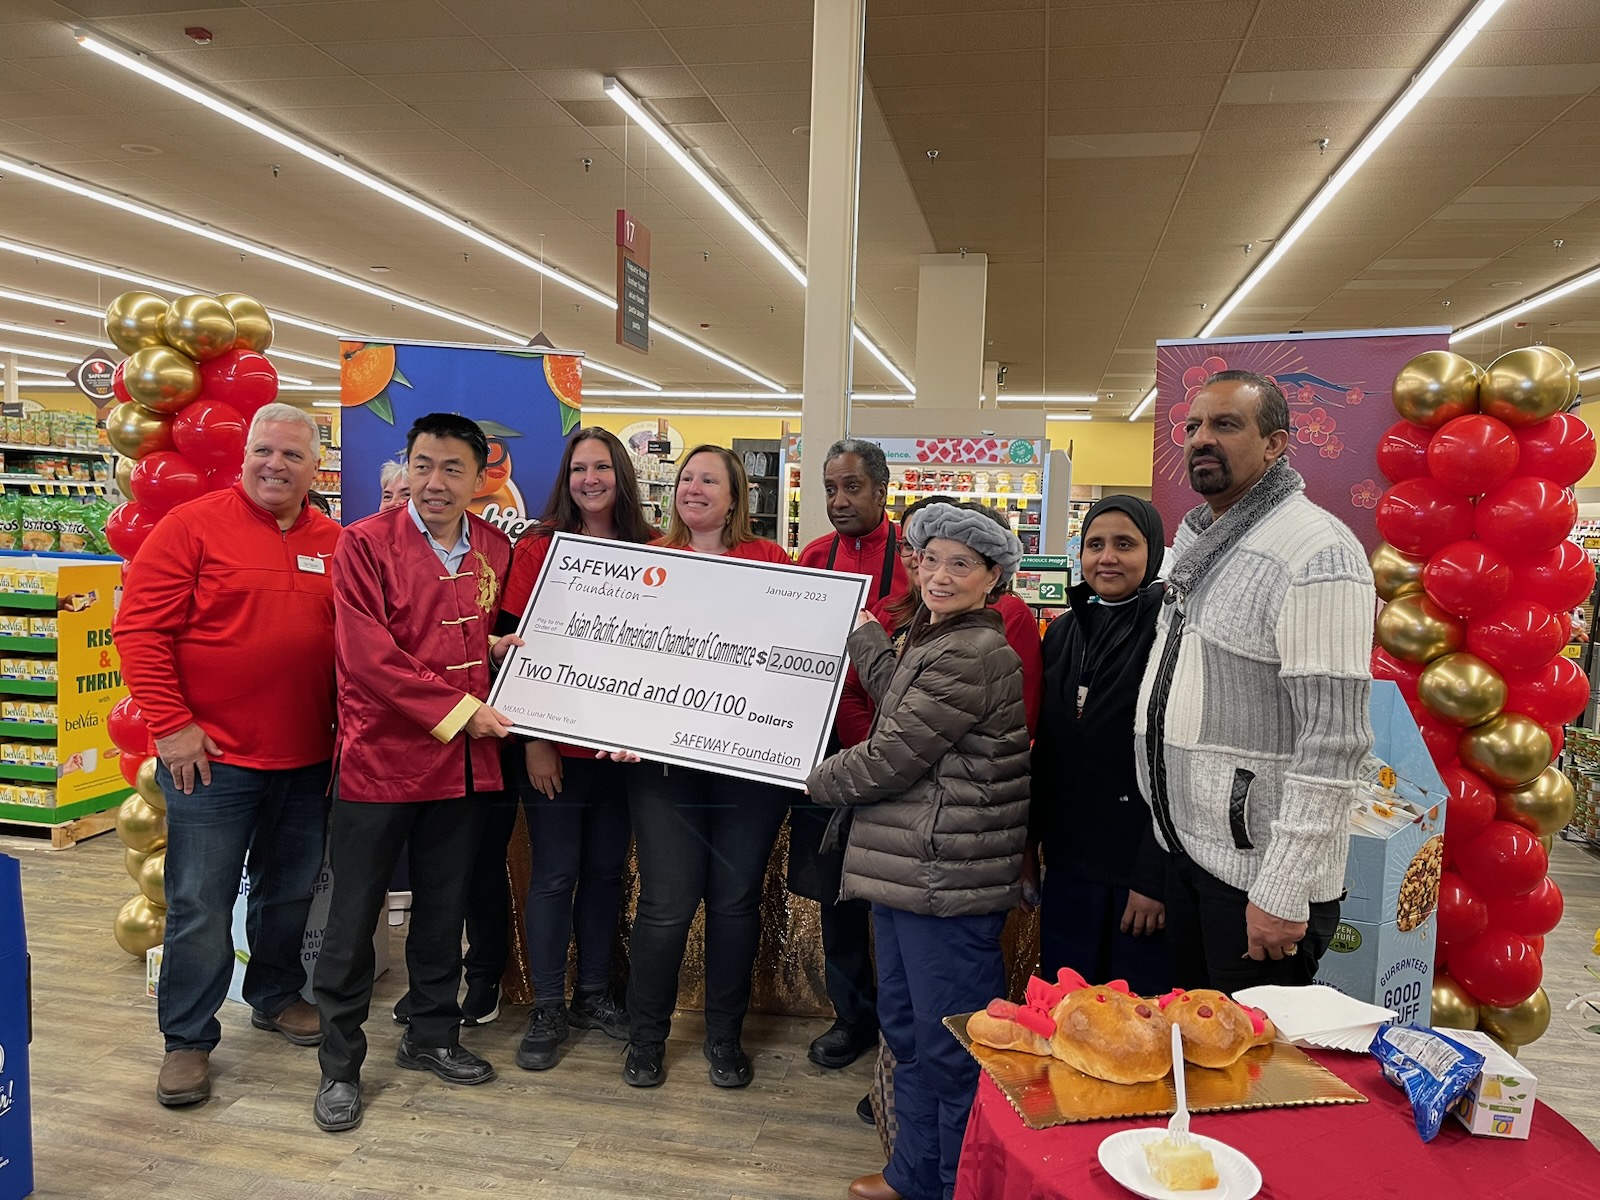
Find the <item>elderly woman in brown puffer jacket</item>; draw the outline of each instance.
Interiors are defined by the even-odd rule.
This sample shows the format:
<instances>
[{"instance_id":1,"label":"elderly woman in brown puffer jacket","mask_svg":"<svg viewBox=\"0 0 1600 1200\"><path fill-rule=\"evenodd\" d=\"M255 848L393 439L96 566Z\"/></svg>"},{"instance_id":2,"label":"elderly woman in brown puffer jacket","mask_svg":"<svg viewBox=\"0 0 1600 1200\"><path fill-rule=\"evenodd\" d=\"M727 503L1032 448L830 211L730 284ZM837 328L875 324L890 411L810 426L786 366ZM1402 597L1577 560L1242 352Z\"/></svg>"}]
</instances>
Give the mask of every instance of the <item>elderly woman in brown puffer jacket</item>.
<instances>
[{"instance_id":1,"label":"elderly woman in brown puffer jacket","mask_svg":"<svg viewBox=\"0 0 1600 1200\"><path fill-rule=\"evenodd\" d=\"M1019 658L1006 642L1002 619L985 605L1009 581L1021 557L1021 545L1001 518L977 505L933 504L916 515L906 536L917 551L916 569L923 603L898 654L878 622L864 613L847 647L878 712L868 739L820 763L807 782L817 803L854 810L844 860L842 898L866 898L872 905L879 986L878 1009L883 1036L895 1059L894 1088L899 1130L892 1157L883 1172L855 1179L849 1193L860 1200L943 1200L953 1194L957 1161L979 1069L941 1023L945 1016L981 1008L1006 989L999 935L1007 912L1017 903L1028 820L1029 751Z\"/></svg>"}]
</instances>

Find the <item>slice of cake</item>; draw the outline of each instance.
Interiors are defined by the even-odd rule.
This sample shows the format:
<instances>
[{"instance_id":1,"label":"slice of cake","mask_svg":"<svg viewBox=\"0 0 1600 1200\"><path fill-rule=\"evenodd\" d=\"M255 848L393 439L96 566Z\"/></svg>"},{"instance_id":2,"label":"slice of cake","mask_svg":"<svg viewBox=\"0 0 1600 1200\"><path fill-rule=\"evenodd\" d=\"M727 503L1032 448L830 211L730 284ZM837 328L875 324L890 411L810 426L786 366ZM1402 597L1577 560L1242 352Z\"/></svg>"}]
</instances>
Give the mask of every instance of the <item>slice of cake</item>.
<instances>
[{"instance_id":1,"label":"slice of cake","mask_svg":"<svg viewBox=\"0 0 1600 1200\"><path fill-rule=\"evenodd\" d=\"M1175 1191L1197 1191L1215 1188L1220 1184L1211 1152L1193 1140L1177 1143L1168 1135L1158 1140L1144 1143L1143 1149L1151 1174L1160 1185Z\"/></svg>"}]
</instances>

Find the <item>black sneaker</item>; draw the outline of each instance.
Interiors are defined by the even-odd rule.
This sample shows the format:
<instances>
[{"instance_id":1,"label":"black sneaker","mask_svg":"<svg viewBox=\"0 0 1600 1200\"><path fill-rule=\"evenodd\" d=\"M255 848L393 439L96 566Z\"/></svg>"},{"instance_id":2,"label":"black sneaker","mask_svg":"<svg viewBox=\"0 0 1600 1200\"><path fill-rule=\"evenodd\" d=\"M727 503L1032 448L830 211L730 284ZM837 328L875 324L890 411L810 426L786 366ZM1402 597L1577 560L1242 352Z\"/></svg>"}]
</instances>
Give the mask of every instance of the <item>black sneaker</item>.
<instances>
[{"instance_id":1,"label":"black sneaker","mask_svg":"<svg viewBox=\"0 0 1600 1200\"><path fill-rule=\"evenodd\" d=\"M876 1126L876 1117L872 1105L870 1093L863 1096L856 1107L855 1111L859 1119L869 1126Z\"/></svg>"},{"instance_id":2,"label":"black sneaker","mask_svg":"<svg viewBox=\"0 0 1600 1200\"><path fill-rule=\"evenodd\" d=\"M656 1087L662 1084L665 1078L664 1061L664 1042L630 1043L627 1048L623 1072L624 1081L630 1086L638 1088Z\"/></svg>"},{"instance_id":3,"label":"black sneaker","mask_svg":"<svg viewBox=\"0 0 1600 1200\"><path fill-rule=\"evenodd\" d=\"M704 1043L704 1055L710 1063L710 1080L715 1086L723 1088L744 1088L752 1082L753 1074L750 1060L737 1039L720 1039Z\"/></svg>"},{"instance_id":4,"label":"black sneaker","mask_svg":"<svg viewBox=\"0 0 1600 1200\"><path fill-rule=\"evenodd\" d=\"M599 1029L609 1037L616 1040L627 1041L629 1036L629 1022L626 1010L615 1002L609 993L603 991L595 993L575 993L568 1015L571 1026L581 1029Z\"/></svg>"},{"instance_id":5,"label":"black sneaker","mask_svg":"<svg viewBox=\"0 0 1600 1200\"><path fill-rule=\"evenodd\" d=\"M876 1047L878 1040L878 1031L875 1025L868 1027L852 1026L842 1021L836 1021L829 1029L810 1044L807 1057L814 1063L828 1069L840 1069L851 1064L867 1050Z\"/></svg>"},{"instance_id":6,"label":"black sneaker","mask_svg":"<svg viewBox=\"0 0 1600 1200\"><path fill-rule=\"evenodd\" d=\"M408 1026L410 1021L410 994L409 990L396 1001L392 1011L392 1018L395 1023L402 1026Z\"/></svg>"},{"instance_id":7,"label":"black sneaker","mask_svg":"<svg viewBox=\"0 0 1600 1200\"><path fill-rule=\"evenodd\" d=\"M462 1026L467 1027L476 1027L494 1022L499 1017L499 1003L500 989L498 980L468 982L465 998L462 1003Z\"/></svg>"},{"instance_id":8,"label":"black sneaker","mask_svg":"<svg viewBox=\"0 0 1600 1200\"><path fill-rule=\"evenodd\" d=\"M557 1046L568 1038L568 1022L565 1005L557 1001L536 1005L530 1013L528 1030L516 1053L516 1064L525 1070L538 1071L549 1069L557 1063Z\"/></svg>"}]
</instances>

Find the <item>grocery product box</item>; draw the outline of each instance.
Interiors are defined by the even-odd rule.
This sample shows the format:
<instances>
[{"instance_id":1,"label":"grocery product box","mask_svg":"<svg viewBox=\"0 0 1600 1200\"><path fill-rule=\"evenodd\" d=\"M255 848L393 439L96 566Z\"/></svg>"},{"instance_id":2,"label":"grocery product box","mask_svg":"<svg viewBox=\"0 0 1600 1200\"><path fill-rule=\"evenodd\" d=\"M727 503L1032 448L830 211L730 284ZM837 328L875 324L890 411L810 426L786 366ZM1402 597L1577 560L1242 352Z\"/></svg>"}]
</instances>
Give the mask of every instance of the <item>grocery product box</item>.
<instances>
[{"instance_id":1,"label":"grocery product box","mask_svg":"<svg viewBox=\"0 0 1600 1200\"><path fill-rule=\"evenodd\" d=\"M14 637L26 637L31 635L30 619L26 615L6 614L0 616L0 635Z\"/></svg>"},{"instance_id":2,"label":"grocery product box","mask_svg":"<svg viewBox=\"0 0 1600 1200\"><path fill-rule=\"evenodd\" d=\"M1475 1135L1524 1140L1528 1138L1535 1107L1537 1078L1526 1065L1510 1055L1488 1035L1478 1031L1444 1030L1444 1035L1485 1056L1483 1069L1451 1111Z\"/></svg>"},{"instance_id":3,"label":"grocery product box","mask_svg":"<svg viewBox=\"0 0 1600 1200\"><path fill-rule=\"evenodd\" d=\"M58 635L58 627L57 618L53 616L32 616L27 619L28 625L27 636L48 639L55 639Z\"/></svg>"},{"instance_id":4,"label":"grocery product box","mask_svg":"<svg viewBox=\"0 0 1600 1200\"><path fill-rule=\"evenodd\" d=\"M1429 1025L1436 938L1436 917L1448 793L1395 683L1374 680L1370 711L1375 740L1372 760L1364 770L1349 818L1350 840L1340 921L1328 952L1319 963L1317 979L1355 998L1397 1011L1400 1024Z\"/></svg>"},{"instance_id":5,"label":"grocery product box","mask_svg":"<svg viewBox=\"0 0 1600 1200\"><path fill-rule=\"evenodd\" d=\"M146 993L149 998L157 998L159 991L159 982L164 949L164 945L158 945L146 950Z\"/></svg>"}]
</instances>

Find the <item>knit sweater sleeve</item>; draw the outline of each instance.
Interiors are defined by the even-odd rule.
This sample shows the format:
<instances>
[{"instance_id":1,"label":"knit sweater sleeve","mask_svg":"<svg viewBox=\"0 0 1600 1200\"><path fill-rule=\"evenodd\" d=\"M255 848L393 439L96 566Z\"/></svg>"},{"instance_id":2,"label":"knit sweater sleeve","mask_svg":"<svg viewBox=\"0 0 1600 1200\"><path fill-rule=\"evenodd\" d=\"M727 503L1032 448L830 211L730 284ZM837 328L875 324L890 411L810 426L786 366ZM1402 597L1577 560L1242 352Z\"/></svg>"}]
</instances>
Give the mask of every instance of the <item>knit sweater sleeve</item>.
<instances>
[{"instance_id":1,"label":"knit sweater sleeve","mask_svg":"<svg viewBox=\"0 0 1600 1200\"><path fill-rule=\"evenodd\" d=\"M1348 815L1360 762L1370 751L1373 739L1368 713L1371 683L1369 660L1373 633L1375 597L1370 570L1353 538L1341 538L1311 555L1292 573L1275 630L1281 681L1293 708L1295 736L1279 809L1257 878L1249 890L1249 900L1265 911L1286 920L1304 922L1309 916L1308 884L1344 860L1348 836Z\"/></svg>"}]
</instances>

